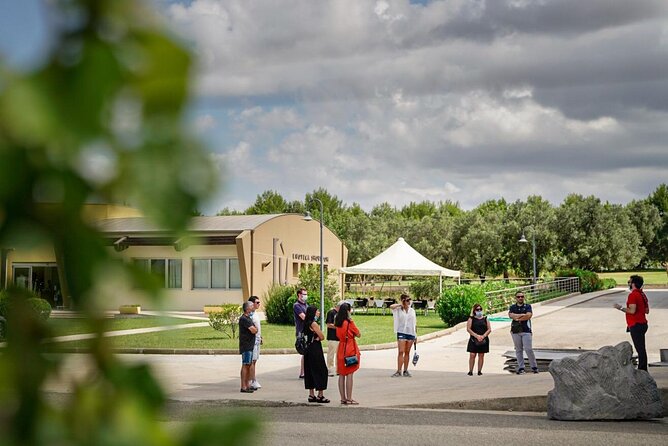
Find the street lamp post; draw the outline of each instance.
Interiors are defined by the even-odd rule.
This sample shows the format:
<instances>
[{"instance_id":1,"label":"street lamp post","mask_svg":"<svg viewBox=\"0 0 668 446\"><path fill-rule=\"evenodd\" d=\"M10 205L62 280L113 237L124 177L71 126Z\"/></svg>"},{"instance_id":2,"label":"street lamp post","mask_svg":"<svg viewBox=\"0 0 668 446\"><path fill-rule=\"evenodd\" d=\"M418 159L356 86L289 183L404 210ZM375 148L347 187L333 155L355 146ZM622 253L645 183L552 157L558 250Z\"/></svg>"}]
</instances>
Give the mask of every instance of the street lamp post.
<instances>
[{"instance_id":1,"label":"street lamp post","mask_svg":"<svg viewBox=\"0 0 668 446\"><path fill-rule=\"evenodd\" d=\"M532 251L533 267L533 271L532 284L536 285L536 280L537 276L536 271L536 250L535 237L535 233L532 229L531 233L532 237ZM518 241L521 243L528 243L528 240L526 238L524 233L522 233L521 239Z\"/></svg>"},{"instance_id":2,"label":"street lamp post","mask_svg":"<svg viewBox=\"0 0 668 446\"><path fill-rule=\"evenodd\" d=\"M320 308L321 314L320 321L321 329L324 333L325 327L325 323L324 292L324 275L323 252L323 222L324 210L322 201L318 198L312 197L310 201L317 201L320 205L320 258L319 256L320 264ZM313 220L313 219L309 211L307 211L304 217L304 221L309 221Z\"/></svg>"}]
</instances>

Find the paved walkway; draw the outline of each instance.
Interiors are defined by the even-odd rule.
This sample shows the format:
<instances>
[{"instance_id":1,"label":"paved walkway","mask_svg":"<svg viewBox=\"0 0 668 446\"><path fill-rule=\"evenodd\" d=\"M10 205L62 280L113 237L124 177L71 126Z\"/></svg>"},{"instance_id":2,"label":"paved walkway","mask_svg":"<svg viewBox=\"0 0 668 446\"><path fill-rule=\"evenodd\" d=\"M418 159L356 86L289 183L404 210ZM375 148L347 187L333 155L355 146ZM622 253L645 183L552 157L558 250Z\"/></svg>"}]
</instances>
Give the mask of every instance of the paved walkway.
<instances>
[{"instance_id":1,"label":"paved walkway","mask_svg":"<svg viewBox=\"0 0 668 446\"><path fill-rule=\"evenodd\" d=\"M507 322L492 322L491 349L486 358L483 376L466 376L468 355L464 349L469 335L459 326L445 335L419 343L420 361L417 367L411 367L414 378L390 378L396 363L396 349L388 349L363 352L360 371L355 374L354 398L369 407L389 407L415 404L435 406L450 402L544 395L554 387L551 375L545 373L516 376L503 371L503 352L513 349ZM262 355L256 369L263 388L251 395L239 394L239 373L240 363L238 355L119 355L125 361L150 363L163 384L169 398L182 401L223 400L241 399L262 402L305 403L307 393L298 377L300 356L295 354ZM590 349L630 340L624 325L624 314L611 308L614 302L625 302L626 292L620 289L582 295L578 295L555 301L534 305L534 348L577 348ZM668 290L649 290L648 295L651 307L650 328L647 337L650 362L659 360L659 348L668 348ZM62 380L47 385L47 390L59 392L68 390L70 379L86 374L86 360L84 355L70 355L66 363ZM661 388L668 388L668 368L653 368L649 370ZM334 402L338 401L336 378L331 378L326 395Z\"/></svg>"}]
</instances>

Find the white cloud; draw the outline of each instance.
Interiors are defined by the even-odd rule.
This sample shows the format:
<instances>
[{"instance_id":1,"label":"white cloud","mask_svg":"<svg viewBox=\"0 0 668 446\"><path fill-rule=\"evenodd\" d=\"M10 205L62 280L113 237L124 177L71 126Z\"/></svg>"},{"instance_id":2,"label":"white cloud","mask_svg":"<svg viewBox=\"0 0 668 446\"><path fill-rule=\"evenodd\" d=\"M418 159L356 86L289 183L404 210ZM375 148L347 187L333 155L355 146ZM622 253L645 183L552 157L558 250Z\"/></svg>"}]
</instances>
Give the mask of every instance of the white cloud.
<instances>
[{"instance_id":1,"label":"white cloud","mask_svg":"<svg viewBox=\"0 0 668 446\"><path fill-rule=\"evenodd\" d=\"M537 193L557 202L570 192L596 191L614 201L646 195L666 176L656 172L668 169L668 130L668 48L665 44L668 3L653 0L580 2L573 0L554 2L447 0L414 5L407 0L313 2L309 0L262 1L250 0L195 0L186 5L172 5L167 13L172 24L191 42L198 55L198 93L205 98L219 99L227 123L200 123L231 142L224 154L231 191L246 196L249 203L265 189L276 189L289 199L302 199L305 193L322 186L349 203L359 202L368 207L386 200L398 204L418 199L455 199L470 207L489 198L518 199ZM651 185L645 178L650 172L657 180ZM616 188L613 179L624 175Z\"/></svg>"}]
</instances>

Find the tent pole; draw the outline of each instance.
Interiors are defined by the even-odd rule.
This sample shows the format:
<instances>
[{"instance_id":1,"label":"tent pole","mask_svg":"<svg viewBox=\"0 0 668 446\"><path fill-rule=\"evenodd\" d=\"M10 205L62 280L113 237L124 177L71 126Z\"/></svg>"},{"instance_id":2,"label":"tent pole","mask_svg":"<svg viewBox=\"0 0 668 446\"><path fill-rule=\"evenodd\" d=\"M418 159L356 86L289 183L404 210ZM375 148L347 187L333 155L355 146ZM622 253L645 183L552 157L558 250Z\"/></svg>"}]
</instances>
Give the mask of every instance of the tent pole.
<instances>
[{"instance_id":1,"label":"tent pole","mask_svg":"<svg viewBox=\"0 0 668 446\"><path fill-rule=\"evenodd\" d=\"M439 276L439 299L442 295L442 273L440 273Z\"/></svg>"}]
</instances>

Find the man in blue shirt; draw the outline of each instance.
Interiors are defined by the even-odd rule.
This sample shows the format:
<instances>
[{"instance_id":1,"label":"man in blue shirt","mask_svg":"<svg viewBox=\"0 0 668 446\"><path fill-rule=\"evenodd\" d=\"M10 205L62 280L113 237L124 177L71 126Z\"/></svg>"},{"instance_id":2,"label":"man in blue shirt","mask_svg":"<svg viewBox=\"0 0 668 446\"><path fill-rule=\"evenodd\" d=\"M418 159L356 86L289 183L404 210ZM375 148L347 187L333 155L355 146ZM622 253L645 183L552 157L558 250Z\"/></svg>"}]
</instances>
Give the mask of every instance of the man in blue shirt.
<instances>
[{"instance_id":1,"label":"man in blue shirt","mask_svg":"<svg viewBox=\"0 0 668 446\"><path fill-rule=\"evenodd\" d=\"M508 316L512 319L511 328L511 335L513 340L518 367L516 374L525 374L524 355L524 351L526 351L533 373L538 373L538 369L532 345L532 332L531 327L532 309L530 304L525 304L525 296L523 292L519 291L515 295L516 303L510 306Z\"/></svg>"}]
</instances>

